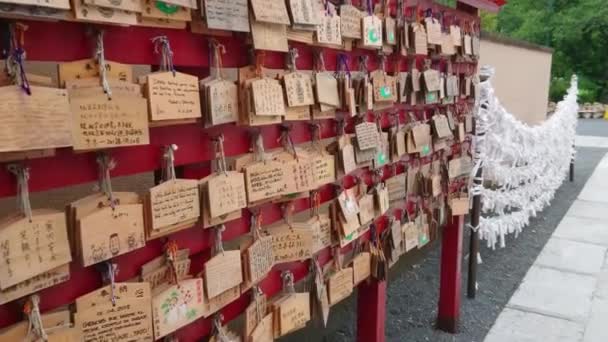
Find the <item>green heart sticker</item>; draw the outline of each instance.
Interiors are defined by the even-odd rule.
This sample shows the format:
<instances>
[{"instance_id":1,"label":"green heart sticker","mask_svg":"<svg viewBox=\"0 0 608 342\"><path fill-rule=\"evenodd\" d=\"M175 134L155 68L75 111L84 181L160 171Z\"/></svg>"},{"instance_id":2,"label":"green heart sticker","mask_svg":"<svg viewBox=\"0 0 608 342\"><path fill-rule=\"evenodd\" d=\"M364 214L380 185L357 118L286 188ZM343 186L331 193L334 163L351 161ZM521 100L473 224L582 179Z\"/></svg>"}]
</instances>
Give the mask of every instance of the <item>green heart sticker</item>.
<instances>
[{"instance_id":1,"label":"green heart sticker","mask_svg":"<svg viewBox=\"0 0 608 342\"><path fill-rule=\"evenodd\" d=\"M377 160L379 165L383 165L387 162L385 153L381 152L379 154L378 152Z\"/></svg>"},{"instance_id":2,"label":"green heart sticker","mask_svg":"<svg viewBox=\"0 0 608 342\"><path fill-rule=\"evenodd\" d=\"M395 41L395 37L393 32L391 32L390 31L389 36L388 38L390 42L394 42Z\"/></svg>"},{"instance_id":3,"label":"green heart sticker","mask_svg":"<svg viewBox=\"0 0 608 342\"><path fill-rule=\"evenodd\" d=\"M155 4L156 8L165 14L170 14L168 15L174 14L179 11L179 6L171 4L166 3L162 1L156 1Z\"/></svg>"},{"instance_id":4,"label":"green heart sticker","mask_svg":"<svg viewBox=\"0 0 608 342\"><path fill-rule=\"evenodd\" d=\"M422 149L422 154L424 155L428 155L430 153L430 149L429 145L425 145Z\"/></svg>"}]
</instances>

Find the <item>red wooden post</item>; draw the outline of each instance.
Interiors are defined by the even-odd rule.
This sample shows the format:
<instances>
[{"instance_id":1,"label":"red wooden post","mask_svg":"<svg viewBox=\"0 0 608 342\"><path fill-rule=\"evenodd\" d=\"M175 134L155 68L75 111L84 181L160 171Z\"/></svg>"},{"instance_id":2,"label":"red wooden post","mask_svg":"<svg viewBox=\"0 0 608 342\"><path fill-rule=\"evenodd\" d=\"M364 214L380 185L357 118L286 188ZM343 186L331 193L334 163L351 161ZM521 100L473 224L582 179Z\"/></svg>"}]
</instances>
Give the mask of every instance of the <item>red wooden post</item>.
<instances>
[{"instance_id":1,"label":"red wooden post","mask_svg":"<svg viewBox=\"0 0 608 342\"><path fill-rule=\"evenodd\" d=\"M386 302L386 281L377 282L373 280L369 282L364 282L358 286L357 311L357 342L385 342L385 336Z\"/></svg>"},{"instance_id":2,"label":"red wooden post","mask_svg":"<svg viewBox=\"0 0 608 342\"><path fill-rule=\"evenodd\" d=\"M437 327L441 330L452 333L457 333L460 312L461 292L461 267L462 247L464 216L456 216L450 218L443 232L442 243L440 281L440 292L438 310Z\"/></svg>"}]
</instances>

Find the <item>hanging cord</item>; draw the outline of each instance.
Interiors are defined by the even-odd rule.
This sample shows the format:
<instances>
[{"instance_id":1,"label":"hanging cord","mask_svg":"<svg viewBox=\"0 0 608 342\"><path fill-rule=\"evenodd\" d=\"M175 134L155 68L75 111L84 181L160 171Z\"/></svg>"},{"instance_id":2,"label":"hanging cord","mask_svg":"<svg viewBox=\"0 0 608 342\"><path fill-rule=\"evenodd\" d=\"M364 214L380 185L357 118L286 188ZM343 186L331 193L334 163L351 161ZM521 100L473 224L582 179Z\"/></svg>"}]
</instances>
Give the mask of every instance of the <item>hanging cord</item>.
<instances>
[{"instance_id":1,"label":"hanging cord","mask_svg":"<svg viewBox=\"0 0 608 342\"><path fill-rule=\"evenodd\" d=\"M11 164L6 168L17 177L17 205L22 214L26 216L31 223L32 221L32 210L30 201L29 196L29 190L28 183L30 176L29 172L29 168L22 165L15 164Z\"/></svg>"},{"instance_id":2,"label":"hanging cord","mask_svg":"<svg viewBox=\"0 0 608 342\"><path fill-rule=\"evenodd\" d=\"M222 224L215 227L215 231L214 242L213 255L223 254L224 253L224 249L222 239L222 234L225 230L225 225Z\"/></svg>"},{"instance_id":3,"label":"hanging cord","mask_svg":"<svg viewBox=\"0 0 608 342\"><path fill-rule=\"evenodd\" d=\"M261 231L261 225L262 217L261 210L257 209L250 209L250 230L252 234L253 238L254 241L258 241L261 236L260 229Z\"/></svg>"},{"instance_id":4,"label":"hanging cord","mask_svg":"<svg viewBox=\"0 0 608 342\"><path fill-rule=\"evenodd\" d=\"M361 55L360 57L359 55L359 72L360 72L367 78L369 74L368 68L368 64L369 56L365 55Z\"/></svg>"},{"instance_id":5,"label":"hanging cord","mask_svg":"<svg viewBox=\"0 0 608 342\"><path fill-rule=\"evenodd\" d=\"M39 307L40 299L39 295L35 294L30 296L28 300L25 303L23 310L29 321L27 334L25 339L26 341L33 340L37 341L41 340L45 342L49 339L43 325L40 309Z\"/></svg>"},{"instance_id":6,"label":"hanging cord","mask_svg":"<svg viewBox=\"0 0 608 342\"><path fill-rule=\"evenodd\" d=\"M342 257L340 252L340 248L341 247L337 246L332 249L332 252L336 271L341 271L342 269Z\"/></svg>"},{"instance_id":7,"label":"hanging cord","mask_svg":"<svg viewBox=\"0 0 608 342\"><path fill-rule=\"evenodd\" d=\"M213 64L215 69L215 73L214 77L217 79L223 79L224 75L223 74L223 66L222 55L226 53L225 45L221 44L215 39L209 38L209 46L210 60Z\"/></svg>"},{"instance_id":8,"label":"hanging cord","mask_svg":"<svg viewBox=\"0 0 608 342\"><path fill-rule=\"evenodd\" d=\"M321 134L321 124L317 122L312 122L308 124L311 132L311 145L316 148L317 148L318 152L322 154L323 152L323 148L320 143L321 139L322 139Z\"/></svg>"},{"instance_id":9,"label":"hanging cord","mask_svg":"<svg viewBox=\"0 0 608 342\"><path fill-rule=\"evenodd\" d=\"M161 72L172 72L173 76L176 77L176 70L173 63L173 52L170 45L169 39L165 35L152 38L152 41L154 45L154 50L155 54L160 54L160 62L159 66Z\"/></svg>"},{"instance_id":10,"label":"hanging cord","mask_svg":"<svg viewBox=\"0 0 608 342\"><path fill-rule=\"evenodd\" d=\"M117 305L116 304L115 287L115 277L118 272L118 265L111 262L112 261L107 261L106 263L105 261L105 266L106 270L102 274L102 278L104 279L105 283L109 283L110 287L110 300L113 306Z\"/></svg>"},{"instance_id":11,"label":"hanging cord","mask_svg":"<svg viewBox=\"0 0 608 342\"><path fill-rule=\"evenodd\" d=\"M373 1L371 0L366 0L365 5L366 8L365 9L370 17L371 16L372 16L374 10L373 7Z\"/></svg>"},{"instance_id":12,"label":"hanging cord","mask_svg":"<svg viewBox=\"0 0 608 342\"><path fill-rule=\"evenodd\" d=\"M215 168L217 173L223 173L227 176L227 165L225 156L224 145L224 137L222 133L220 135L213 139L215 152Z\"/></svg>"},{"instance_id":13,"label":"hanging cord","mask_svg":"<svg viewBox=\"0 0 608 342\"><path fill-rule=\"evenodd\" d=\"M298 156L297 151L294 144L290 134L292 128L290 125L284 124L282 125L281 126L281 134L278 140L282 145L286 151L292 155L296 160L299 160Z\"/></svg>"},{"instance_id":14,"label":"hanging cord","mask_svg":"<svg viewBox=\"0 0 608 342\"><path fill-rule=\"evenodd\" d=\"M162 170L163 175L162 176L163 181L175 180L176 178L175 167L174 163L175 159L174 153L178 150L178 146L176 144L172 144L164 148L165 150L163 156L164 166Z\"/></svg>"},{"instance_id":15,"label":"hanging cord","mask_svg":"<svg viewBox=\"0 0 608 342\"><path fill-rule=\"evenodd\" d=\"M263 139L263 137L260 131L256 131L252 132L251 137L252 141L251 142L252 148L254 155L254 160L257 162L262 162L266 161L267 157L265 151Z\"/></svg>"},{"instance_id":16,"label":"hanging cord","mask_svg":"<svg viewBox=\"0 0 608 342\"><path fill-rule=\"evenodd\" d=\"M169 268L170 283L174 284L178 284L178 276L176 266L178 250L179 250L177 242L173 241L169 241L165 247L165 255Z\"/></svg>"},{"instance_id":17,"label":"hanging cord","mask_svg":"<svg viewBox=\"0 0 608 342\"><path fill-rule=\"evenodd\" d=\"M281 277L283 281L283 290L284 294L291 294L295 293L294 277L292 272L288 270L281 272Z\"/></svg>"},{"instance_id":18,"label":"hanging cord","mask_svg":"<svg viewBox=\"0 0 608 342\"><path fill-rule=\"evenodd\" d=\"M14 83L21 87L27 95L31 95L31 89L25 72L24 63L26 57L26 53L23 47L24 45L24 34L28 27L21 23L16 23L9 26L9 33L11 48L11 53L6 60L6 68L7 72L12 79Z\"/></svg>"},{"instance_id":19,"label":"hanging cord","mask_svg":"<svg viewBox=\"0 0 608 342\"><path fill-rule=\"evenodd\" d=\"M299 56L298 49L293 47L292 46L289 50L288 54L286 56L286 64L290 72L295 72L297 71L297 67L296 63L297 59Z\"/></svg>"},{"instance_id":20,"label":"hanging cord","mask_svg":"<svg viewBox=\"0 0 608 342\"><path fill-rule=\"evenodd\" d=\"M312 190L310 194L311 217L316 217L318 218L320 214L320 210L321 200L320 194L318 190Z\"/></svg>"},{"instance_id":21,"label":"hanging cord","mask_svg":"<svg viewBox=\"0 0 608 342\"><path fill-rule=\"evenodd\" d=\"M256 313L260 321L262 319L265 314L262 307L261 302L264 295L263 291L261 289L258 285L254 285L252 290L253 296L253 300L256 306Z\"/></svg>"},{"instance_id":22,"label":"hanging cord","mask_svg":"<svg viewBox=\"0 0 608 342\"><path fill-rule=\"evenodd\" d=\"M222 326L222 321L224 318L222 314L218 313L214 316L213 321L213 330L214 328L216 338L218 342L230 342L230 339Z\"/></svg>"},{"instance_id":23,"label":"hanging cord","mask_svg":"<svg viewBox=\"0 0 608 342\"><path fill-rule=\"evenodd\" d=\"M293 216L294 208L294 203L292 202L285 202L285 203L281 205L282 216L286 224L290 227L292 227Z\"/></svg>"},{"instance_id":24,"label":"hanging cord","mask_svg":"<svg viewBox=\"0 0 608 342\"><path fill-rule=\"evenodd\" d=\"M100 30L97 35L97 40L95 56L97 60L99 68L99 72L101 85L103 89L104 93L106 93L110 101L112 97L112 93L107 77L106 66L104 44L104 31Z\"/></svg>"},{"instance_id":25,"label":"hanging cord","mask_svg":"<svg viewBox=\"0 0 608 342\"><path fill-rule=\"evenodd\" d=\"M263 70L265 61L265 57L266 55L264 51L256 51L255 58L255 67L256 77L262 78L263 76Z\"/></svg>"},{"instance_id":26,"label":"hanging cord","mask_svg":"<svg viewBox=\"0 0 608 342\"><path fill-rule=\"evenodd\" d=\"M117 204L117 200L115 199L113 194L111 182L110 171L116 167L116 163L114 159L109 157L105 152L100 152L97 157L97 161L99 169L99 187L102 192L108 197L109 203L112 209L115 209L115 205Z\"/></svg>"},{"instance_id":27,"label":"hanging cord","mask_svg":"<svg viewBox=\"0 0 608 342\"><path fill-rule=\"evenodd\" d=\"M340 53L339 55L338 53L338 58L337 69L334 75L336 78L341 75L347 75L349 82L351 78L351 74L349 66L349 57L348 55L344 53Z\"/></svg>"},{"instance_id":28,"label":"hanging cord","mask_svg":"<svg viewBox=\"0 0 608 342\"><path fill-rule=\"evenodd\" d=\"M323 50L324 49L315 49L314 52L315 67L315 71L320 72L324 72L326 71L326 67L324 59Z\"/></svg>"}]
</instances>

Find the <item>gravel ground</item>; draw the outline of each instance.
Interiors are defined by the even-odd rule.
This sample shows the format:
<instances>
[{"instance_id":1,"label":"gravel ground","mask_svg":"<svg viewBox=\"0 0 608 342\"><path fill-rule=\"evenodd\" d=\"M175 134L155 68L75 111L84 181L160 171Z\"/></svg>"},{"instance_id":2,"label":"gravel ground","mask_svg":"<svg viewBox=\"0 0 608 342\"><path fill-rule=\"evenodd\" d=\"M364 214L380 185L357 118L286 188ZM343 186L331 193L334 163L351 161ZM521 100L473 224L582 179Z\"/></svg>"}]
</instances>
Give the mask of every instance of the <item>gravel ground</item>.
<instances>
[{"instance_id":1,"label":"gravel ground","mask_svg":"<svg viewBox=\"0 0 608 342\"><path fill-rule=\"evenodd\" d=\"M607 151L603 149L587 148L578 148L575 179L573 183L566 181L558 191L552 205L534 219L519 238L509 237L506 248L492 250L482 245L480 250L483 263L479 265L478 274L479 289L475 300L466 299L466 289L467 255L464 255L463 264L462 302L460 332L455 335L444 333L435 329L434 324L436 318L439 282L439 268L440 252L438 243L428 247L426 251L402 259L391 271L387 300L386 341L397 342L481 342L551 235L597 165ZM325 341L338 342L355 340L356 318L356 294L332 309L327 330L308 328L286 337L281 341ZM464 254L468 251L468 232L465 236Z\"/></svg>"}]
</instances>

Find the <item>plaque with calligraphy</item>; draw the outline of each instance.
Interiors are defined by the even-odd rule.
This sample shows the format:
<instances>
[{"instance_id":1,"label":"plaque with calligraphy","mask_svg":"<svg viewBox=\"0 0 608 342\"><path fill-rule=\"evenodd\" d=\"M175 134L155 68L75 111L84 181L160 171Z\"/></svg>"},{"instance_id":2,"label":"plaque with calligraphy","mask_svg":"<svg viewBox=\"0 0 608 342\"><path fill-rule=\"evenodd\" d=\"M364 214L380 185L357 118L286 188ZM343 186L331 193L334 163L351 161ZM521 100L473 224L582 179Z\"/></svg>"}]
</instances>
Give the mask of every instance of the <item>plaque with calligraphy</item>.
<instances>
[{"instance_id":1,"label":"plaque with calligraphy","mask_svg":"<svg viewBox=\"0 0 608 342\"><path fill-rule=\"evenodd\" d=\"M297 261L299 261L311 258L313 245L313 231L309 228L289 228L287 225L265 229L264 233L272 238L273 251L275 264Z\"/></svg>"},{"instance_id":2,"label":"plaque with calligraphy","mask_svg":"<svg viewBox=\"0 0 608 342\"><path fill-rule=\"evenodd\" d=\"M34 210L31 220L19 214L9 216L0 222L0 252L2 257L0 263L0 289L5 290L24 281L71 262L71 258L66 223L65 213L46 209Z\"/></svg>"},{"instance_id":3,"label":"plaque with calligraphy","mask_svg":"<svg viewBox=\"0 0 608 342\"><path fill-rule=\"evenodd\" d=\"M298 72L293 72L287 74L283 77L288 106L291 107L313 105L314 103L314 98L311 78L309 74Z\"/></svg>"},{"instance_id":4,"label":"plaque with calligraphy","mask_svg":"<svg viewBox=\"0 0 608 342\"><path fill-rule=\"evenodd\" d=\"M461 30L459 26L455 25L450 25L450 35L452 38L454 46L460 47L461 45L462 47L462 39Z\"/></svg>"},{"instance_id":5,"label":"plaque with calligraphy","mask_svg":"<svg viewBox=\"0 0 608 342\"><path fill-rule=\"evenodd\" d=\"M306 121L311 120L311 117L310 106L300 106L296 107L287 107L286 109L286 113L284 117L285 122L286 121Z\"/></svg>"},{"instance_id":6,"label":"plaque with calligraphy","mask_svg":"<svg viewBox=\"0 0 608 342\"><path fill-rule=\"evenodd\" d=\"M58 73L60 86L66 86L66 82L72 80L78 80L83 79L96 78L97 84L95 85L100 85L99 74L99 64L97 60L93 59L84 59L70 62L58 63ZM133 82L133 74L132 67L129 65L106 60L105 62L106 76L109 79L116 79L127 82Z\"/></svg>"},{"instance_id":7,"label":"plaque with calligraphy","mask_svg":"<svg viewBox=\"0 0 608 342\"><path fill-rule=\"evenodd\" d=\"M115 97L110 100L104 95L92 97L72 99L70 103L73 115L72 126L73 145L75 150L87 150L123 146L140 145L149 144L148 115L146 99L140 98Z\"/></svg>"},{"instance_id":8,"label":"plaque with calligraphy","mask_svg":"<svg viewBox=\"0 0 608 342\"><path fill-rule=\"evenodd\" d=\"M274 314L270 313L263 318L255 328L252 332L250 336L250 342L270 342L274 341L273 330L273 315Z\"/></svg>"},{"instance_id":9,"label":"plaque with calligraphy","mask_svg":"<svg viewBox=\"0 0 608 342\"><path fill-rule=\"evenodd\" d=\"M233 31L246 32L250 32L248 9L248 0L203 0L205 11L205 17L207 25L210 29L228 30Z\"/></svg>"},{"instance_id":10,"label":"plaque with calligraphy","mask_svg":"<svg viewBox=\"0 0 608 342\"><path fill-rule=\"evenodd\" d=\"M428 49L427 34L425 29L423 25L417 23L413 23L411 27L412 32L412 36L411 40L413 40L414 44L414 51L416 55L428 55Z\"/></svg>"},{"instance_id":11,"label":"plaque with calligraphy","mask_svg":"<svg viewBox=\"0 0 608 342\"><path fill-rule=\"evenodd\" d=\"M385 40L386 44L391 45L397 45L397 27L396 20L390 16L386 16L384 22L384 26Z\"/></svg>"},{"instance_id":12,"label":"plaque with calligraphy","mask_svg":"<svg viewBox=\"0 0 608 342\"><path fill-rule=\"evenodd\" d=\"M151 121L183 119L190 118L201 118L201 110L198 77L178 72L174 74L171 72L160 72L147 75L147 92L150 117Z\"/></svg>"},{"instance_id":13,"label":"plaque with calligraphy","mask_svg":"<svg viewBox=\"0 0 608 342\"><path fill-rule=\"evenodd\" d=\"M255 20L251 22L251 31L253 43L256 50L263 50L283 52L288 52L289 46L288 48L287 30L286 26L282 24L277 24L255 21ZM274 2L276 0L269 0Z\"/></svg>"},{"instance_id":14,"label":"plaque with calligraphy","mask_svg":"<svg viewBox=\"0 0 608 342\"><path fill-rule=\"evenodd\" d=\"M142 247L145 245L143 211L143 204L132 204L124 205L120 204L113 207L105 207L100 209L89 215L80 219L78 230L79 242L82 249L81 256L83 266L87 266L104 261L129 252Z\"/></svg>"},{"instance_id":15,"label":"plaque with calligraphy","mask_svg":"<svg viewBox=\"0 0 608 342\"><path fill-rule=\"evenodd\" d=\"M315 9L316 9L315 0L289 0L289 7L291 15L292 20L294 25L300 25L313 26L318 24L318 21Z\"/></svg>"},{"instance_id":16,"label":"plaque with calligraphy","mask_svg":"<svg viewBox=\"0 0 608 342\"><path fill-rule=\"evenodd\" d=\"M207 183L207 204L209 207L209 211L210 217L215 218L246 207L247 203L246 192L243 174L239 172L231 171L219 173L209 179Z\"/></svg>"},{"instance_id":17,"label":"plaque with calligraphy","mask_svg":"<svg viewBox=\"0 0 608 342\"><path fill-rule=\"evenodd\" d=\"M357 169L357 165L355 159L355 152L353 144L348 144L341 148L340 155L340 160L342 164L342 170L344 174L348 174Z\"/></svg>"},{"instance_id":18,"label":"plaque with calligraphy","mask_svg":"<svg viewBox=\"0 0 608 342\"><path fill-rule=\"evenodd\" d=\"M141 1L137 0L116 1L112 0L84 0L83 2L86 4L100 7L105 8L112 8L114 9L134 12L142 12L142 6Z\"/></svg>"},{"instance_id":19,"label":"plaque with calligraphy","mask_svg":"<svg viewBox=\"0 0 608 342\"><path fill-rule=\"evenodd\" d=\"M246 251L248 272L250 282L255 284L262 280L270 271L274 265L273 242L272 237L264 236L255 241Z\"/></svg>"},{"instance_id":20,"label":"plaque with calligraphy","mask_svg":"<svg viewBox=\"0 0 608 342\"><path fill-rule=\"evenodd\" d=\"M428 44L437 45L441 45L442 41L441 36L441 25L437 20L437 19L431 17L427 17L426 19L425 17L425 22L427 33L427 40Z\"/></svg>"},{"instance_id":21,"label":"plaque with calligraphy","mask_svg":"<svg viewBox=\"0 0 608 342\"><path fill-rule=\"evenodd\" d=\"M200 208L198 186L198 180L180 179L176 179L167 181L149 190L149 204L147 216L149 220L147 226L147 230L149 238L156 238L176 231L192 225L200 217Z\"/></svg>"},{"instance_id":22,"label":"plaque with calligraphy","mask_svg":"<svg viewBox=\"0 0 608 342\"><path fill-rule=\"evenodd\" d=\"M68 281L70 277L69 263L53 269L30 278L25 281L9 287L5 289L0 290L0 305L17 299L64 282Z\"/></svg>"},{"instance_id":23,"label":"plaque with calligraphy","mask_svg":"<svg viewBox=\"0 0 608 342\"><path fill-rule=\"evenodd\" d=\"M349 267L341 270L330 276L327 287L328 291L330 305L334 305L351 295L353 291L353 268Z\"/></svg>"},{"instance_id":24,"label":"plaque with calligraphy","mask_svg":"<svg viewBox=\"0 0 608 342\"><path fill-rule=\"evenodd\" d=\"M3 0L2 3L21 5L34 6L68 10L70 9L70 4L69 0Z\"/></svg>"},{"instance_id":25,"label":"plaque with calligraphy","mask_svg":"<svg viewBox=\"0 0 608 342\"><path fill-rule=\"evenodd\" d=\"M153 296L152 303L152 307L154 330L154 340L157 340L173 332L182 327L187 325L204 316L206 308L204 300L203 281L201 278L194 278L180 281L179 285L173 285L168 288L157 293Z\"/></svg>"},{"instance_id":26,"label":"plaque with calligraphy","mask_svg":"<svg viewBox=\"0 0 608 342\"><path fill-rule=\"evenodd\" d=\"M365 194L360 197L358 201L360 210L359 215L360 222L363 224L370 222L375 219L374 196L370 194Z\"/></svg>"},{"instance_id":27,"label":"plaque with calligraphy","mask_svg":"<svg viewBox=\"0 0 608 342\"><path fill-rule=\"evenodd\" d=\"M270 23L287 25L291 24L287 10L286 6L285 1L268 0L251 0L251 5L253 12L256 21Z\"/></svg>"},{"instance_id":28,"label":"plaque with calligraphy","mask_svg":"<svg viewBox=\"0 0 608 342\"><path fill-rule=\"evenodd\" d=\"M287 296L289 297L282 299L278 304L277 311L278 322L277 326L278 330L278 334L275 338L282 336L305 327L307 323L311 319L310 310L310 295L307 291L306 293L294 293Z\"/></svg>"},{"instance_id":29,"label":"plaque with calligraphy","mask_svg":"<svg viewBox=\"0 0 608 342\"><path fill-rule=\"evenodd\" d=\"M311 218L304 224L308 224L313 233L313 255L324 249L332 245L332 239L331 222L330 218L328 214L319 214L321 215Z\"/></svg>"},{"instance_id":30,"label":"plaque with calligraphy","mask_svg":"<svg viewBox=\"0 0 608 342\"><path fill-rule=\"evenodd\" d=\"M221 252L214 256L204 264L205 284L207 298L212 298L228 290L233 287L240 285L243 281L242 274L241 255L239 250Z\"/></svg>"},{"instance_id":31,"label":"plaque with calligraphy","mask_svg":"<svg viewBox=\"0 0 608 342\"><path fill-rule=\"evenodd\" d=\"M245 315L244 332L245 336L249 336L260 323L268 312L268 304L266 296L262 294L260 295L252 294L252 301L246 309L244 315ZM271 328L271 335L272 333L272 326Z\"/></svg>"},{"instance_id":32,"label":"plaque with calligraphy","mask_svg":"<svg viewBox=\"0 0 608 342\"><path fill-rule=\"evenodd\" d=\"M439 71L431 69L430 69L423 72L423 76L425 84L426 90L429 92L439 91L440 89L440 76Z\"/></svg>"},{"instance_id":33,"label":"plaque with calligraphy","mask_svg":"<svg viewBox=\"0 0 608 342\"><path fill-rule=\"evenodd\" d=\"M355 126L355 130L356 134L358 148L362 150L372 149L379 145L379 135L378 128L376 124L371 122L363 122Z\"/></svg>"},{"instance_id":34,"label":"plaque with calligraphy","mask_svg":"<svg viewBox=\"0 0 608 342\"><path fill-rule=\"evenodd\" d=\"M169 284L172 280L172 270L167 263L167 259L164 255L154 259L142 266L141 280L144 282L149 283L152 290ZM187 277L190 269L191 261L188 256L190 250L180 250L178 253L178 258L173 263L174 271L178 281Z\"/></svg>"},{"instance_id":35,"label":"plaque with calligraphy","mask_svg":"<svg viewBox=\"0 0 608 342\"><path fill-rule=\"evenodd\" d=\"M399 174L389 178L385 182L386 186L388 190L389 196L389 200L392 202L403 200L406 198L406 172Z\"/></svg>"},{"instance_id":36,"label":"plaque with calligraphy","mask_svg":"<svg viewBox=\"0 0 608 342\"><path fill-rule=\"evenodd\" d=\"M385 75L374 77L372 82L373 86L374 97L374 101L383 102L393 102L397 101L397 82L396 78L391 76Z\"/></svg>"},{"instance_id":37,"label":"plaque with calligraphy","mask_svg":"<svg viewBox=\"0 0 608 342\"><path fill-rule=\"evenodd\" d=\"M19 86L0 87L0 127L0 152L20 151L72 146L72 139L70 125L71 113L66 90L54 88L31 86L31 95L26 94Z\"/></svg>"},{"instance_id":38,"label":"plaque with calligraphy","mask_svg":"<svg viewBox=\"0 0 608 342\"><path fill-rule=\"evenodd\" d=\"M342 37L340 29L340 17L336 14L328 15L325 10L319 11L320 23L316 27L316 36L317 42L321 44L336 45L342 45Z\"/></svg>"},{"instance_id":39,"label":"plaque with calligraphy","mask_svg":"<svg viewBox=\"0 0 608 342\"><path fill-rule=\"evenodd\" d=\"M151 341L153 337L150 287L147 283L115 283L113 292L108 286L85 295L76 300L76 313L74 314L75 326L82 333L82 341L93 341L130 340ZM115 297L115 304L110 300L113 293Z\"/></svg>"},{"instance_id":40,"label":"plaque with calligraphy","mask_svg":"<svg viewBox=\"0 0 608 342\"><path fill-rule=\"evenodd\" d=\"M340 15L341 33L344 38L361 39L362 35L361 26L363 14L359 9L351 5L346 4L340 6Z\"/></svg>"},{"instance_id":41,"label":"plaque with calligraphy","mask_svg":"<svg viewBox=\"0 0 608 342\"><path fill-rule=\"evenodd\" d=\"M213 218L210 215L207 203L208 202L207 193L207 184L209 179L215 175L212 174L200 180L199 181L199 192L202 196L201 201L201 212L202 222L203 228L210 228L217 225L240 218L242 213L240 209L222 216Z\"/></svg>"},{"instance_id":42,"label":"plaque with calligraphy","mask_svg":"<svg viewBox=\"0 0 608 342\"><path fill-rule=\"evenodd\" d=\"M205 300L204 303L205 307L204 316L208 317L220 310L227 305L240 297L241 293L240 286L236 286L220 294L215 297L210 299L205 296Z\"/></svg>"},{"instance_id":43,"label":"plaque with calligraphy","mask_svg":"<svg viewBox=\"0 0 608 342\"><path fill-rule=\"evenodd\" d=\"M238 121L238 91L235 83L225 80L217 80L206 84L206 96L208 100L207 118L206 119L207 123L211 125L218 125Z\"/></svg>"},{"instance_id":44,"label":"plaque with calligraphy","mask_svg":"<svg viewBox=\"0 0 608 342\"><path fill-rule=\"evenodd\" d=\"M93 5L89 5L81 1L72 1L74 17L77 21L97 23L106 23L122 25L137 25L137 13L114 8L100 7Z\"/></svg>"},{"instance_id":45,"label":"plaque with calligraphy","mask_svg":"<svg viewBox=\"0 0 608 342\"><path fill-rule=\"evenodd\" d=\"M317 188L326 184L334 182L336 178L335 171L335 157L324 152L317 154L312 156L314 185L313 188Z\"/></svg>"},{"instance_id":46,"label":"plaque with calligraphy","mask_svg":"<svg viewBox=\"0 0 608 342\"><path fill-rule=\"evenodd\" d=\"M279 82L279 81L269 78L265 78L251 82L251 87L255 114L265 116L278 116L285 115L285 110L283 94L283 90Z\"/></svg>"},{"instance_id":47,"label":"plaque with calligraphy","mask_svg":"<svg viewBox=\"0 0 608 342\"><path fill-rule=\"evenodd\" d=\"M251 164L245 167L245 176L247 191L247 197L249 203L271 198L278 196L297 192L297 187L295 182L296 176L293 169L288 167L283 163L275 161L268 161Z\"/></svg>"}]
</instances>

